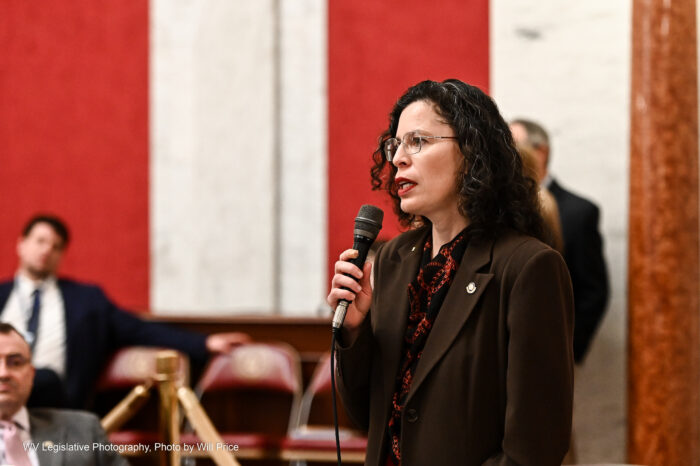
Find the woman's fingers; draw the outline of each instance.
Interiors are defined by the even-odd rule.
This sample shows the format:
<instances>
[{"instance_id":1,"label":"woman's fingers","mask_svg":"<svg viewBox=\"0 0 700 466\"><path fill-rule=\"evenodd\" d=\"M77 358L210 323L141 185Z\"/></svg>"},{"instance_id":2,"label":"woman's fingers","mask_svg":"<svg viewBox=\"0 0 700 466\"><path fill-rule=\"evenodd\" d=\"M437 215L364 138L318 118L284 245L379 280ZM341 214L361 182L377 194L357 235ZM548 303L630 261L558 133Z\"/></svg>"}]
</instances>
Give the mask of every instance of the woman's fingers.
<instances>
[{"instance_id":1,"label":"woman's fingers","mask_svg":"<svg viewBox=\"0 0 700 466\"><path fill-rule=\"evenodd\" d=\"M358 257L359 253L357 250L353 249L347 249L340 254L339 260L342 261L348 261L357 257Z\"/></svg>"},{"instance_id":2,"label":"woman's fingers","mask_svg":"<svg viewBox=\"0 0 700 466\"><path fill-rule=\"evenodd\" d=\"M358 279L361 279L363 274L361 269L348 261L357 257L357 250L347 250L341 253L339 260L334 264L334 270L336 274L348 274Z\"/></svg>"},{"instance_id":3,"label":"woman's fingers","mask_svg":"<svg viewBox=\"0 0 700 466\"><path fill-rule=\"evenodd\" d=\"M361 284L352 277L348 276L343 273L336 273L333 278L331 284L333 288L345 287L350 289L355 292L359 292L361 289Z\"/></svg>"},{"instance_id":4,"label":"woman's fingers","mask_svg":"<svg viewBox=\"0 0 700 466\"><path fill-rule=\"evenodd\" d=\"M358 293L362 292L362 286L358 282L365 276L362 270L348 261L358 256L358 251L353 249L348 249L341 253L339 259L334 266L335 275L333 277L331 283L331 290L327 298L328 305L335 307L339 299L344 299L349 301L353 301Z\"/></svg>"},{"instance_id":5,"label":"woman's fingers","mask_svg":"<svg viewBox=\"0 0 700 466\"><path fill-rule=\"evenodd\" d=\"M331 291L327 299L328 304L335 309L339 300L343 299L351 302L355 300L356 294L350 291L338 288Z\"/></svg>"}]
</instances>

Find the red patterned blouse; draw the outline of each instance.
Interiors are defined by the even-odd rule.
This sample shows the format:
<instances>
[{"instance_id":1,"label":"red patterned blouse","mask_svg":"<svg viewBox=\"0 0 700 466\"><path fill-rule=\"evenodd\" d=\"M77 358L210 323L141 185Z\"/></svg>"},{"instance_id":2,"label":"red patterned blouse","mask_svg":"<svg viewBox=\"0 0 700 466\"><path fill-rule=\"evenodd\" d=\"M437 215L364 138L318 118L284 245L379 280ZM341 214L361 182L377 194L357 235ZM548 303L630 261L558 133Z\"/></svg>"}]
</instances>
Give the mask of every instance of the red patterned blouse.
<instances>
[{"instance_id":1,"label":"red patterned blouse","mask_svg":"<svg viewBox=\"0 0 700 466\"><path fill-rule=\"evenodd\" d=\"M386 465L401 465L400 439L401 435L401 417L405 399L410 389L414 374L434 322L459 266L467 246L467 229L465 229L450 242L442 246L437 255L431 259L432 247L432 235L428 238L424 246L420 269L417 276L408 286L409 306L408 322L404 337L401 366L396 379L395 391L392 400L392 409L387 428L390 444Z\"/></svg>"}]
</instances>

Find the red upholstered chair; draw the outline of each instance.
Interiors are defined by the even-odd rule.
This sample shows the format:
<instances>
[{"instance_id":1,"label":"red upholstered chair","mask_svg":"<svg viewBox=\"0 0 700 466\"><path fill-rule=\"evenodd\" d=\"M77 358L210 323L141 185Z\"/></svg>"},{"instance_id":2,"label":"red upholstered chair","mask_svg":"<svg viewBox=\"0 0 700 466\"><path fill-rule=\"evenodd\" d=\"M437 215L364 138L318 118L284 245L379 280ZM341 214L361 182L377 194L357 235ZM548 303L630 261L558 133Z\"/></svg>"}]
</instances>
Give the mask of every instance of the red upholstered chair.
<instances>
[{"instance_id":1,"label":"red upholstered chair","mask_svg":"<svg viewBox=\"0 0 700 466\"><path fill-rule=\"evenodd\" d=\"M308 424L313 415L314 401L319 404L321 397L326 404L324 412L331 413L332 405L330 396L332 387L330 373L330 352L320 358L308 387L304 393L299 410L299 414L294 426L282 443L281 458L302 464L306 461L314 461L333 462L337 459L334 429L332 423L332 416L322 425ZM346 427L340 427L339 434L343 462L364 463L367 440L363 433ZM339 418L342 415L343 408L338 399Z\"/></svg>"},{"instance_id":2,"label":"red upholstered chair","mask_svg":"<svg viewBox=\"0 0 700 466\"><path fill-rule=\"evenodd\" d=\"M201 395L201 404L226 444L239 446L235 457L246 458L274 458L278 456L280 442L298 417L298 408L301 395L301 368L299 355L291 346L280 343L251 343L236 347L229 354L217 356L211 360L196 388L196 392ZM183 434L182 439L184 444L194 444L201 441L193 434Z\"/></svg>"},{"instance_id":3,"label":"red upholstered chair","mask_svg":"<svg viewBox=\"0 0 700 466\"><path fill-rule=\"evenodd\" d=\"M156 374L156 361L158 353L167 348L134 346L121 349L115 353L101 375L97 385L94 406L99 415L105 415L124 398L131 389L152 379ZM110 440L117 445L153 445L160 440L158 430L158 399L157 390L152 388L149 401L137 411L135 415L116 431L108 433ZM178 381L186 385L189 380L189 362L187 356L176 351L179 358L179 367L177 373ZM127 456L132 451L126 450Z\"/></svg>"},{"instance_id":4,"label":"red upholstered chair","mask_svg":"<svg viewBox=\"0 0 700 466\"><path fill-rule=\"evenodd\" d=\"M129 389L148 380L156 374L156 361L158 353L165 350L174 351L178 354L180 361L178 375L182 384L187 384L189 377L189 364L187 356L180 352L159 347L131 346L120 350L115 353L101 375L97 385L98 394L107 390L124 389Z\"/></svg>"}]
</instances>

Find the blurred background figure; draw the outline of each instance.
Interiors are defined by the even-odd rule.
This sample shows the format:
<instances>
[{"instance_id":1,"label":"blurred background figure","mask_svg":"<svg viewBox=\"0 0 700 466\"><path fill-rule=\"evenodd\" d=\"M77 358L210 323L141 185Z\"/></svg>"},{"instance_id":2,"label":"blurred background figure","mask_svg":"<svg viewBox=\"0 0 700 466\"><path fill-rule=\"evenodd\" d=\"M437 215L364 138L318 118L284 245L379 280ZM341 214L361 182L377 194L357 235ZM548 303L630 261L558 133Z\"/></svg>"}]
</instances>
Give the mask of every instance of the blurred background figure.
<instances>
[{"instance_id":1,"label":"blurred background figure","mask_svg":"<svg viewBox=\"0 0 700 466\"><path fill-rule=\"evenodd\" d=\"M606 265L603 255L603 242L598 228L599 218L599 208L590 201L564 189L549 173L550 147L548 134L540 124L524 119L516 119L511 122L510 127L516 144L526 152L538 181L543 188L548 190L554 197L560 215L563 240L563 254L570 272L574 291L575 311L574 346L574 355L577 365L582 363L606 309L609 291Z\"/></svg>"},{"instance_id":2,"label":"blurred background figure","mask_svg":"<svg viewBox=\"0 0 700 466\"><path fill-rule=\"evenodd\" d=\"M537 156L534 151L530 146L521 144L516 144L516 148L523 161L523 168L525 175L538 183L539 189L539 195L543 219L547 230L547 236L545 242L562 254L564 253L563 241L560 216L556 200L547 187L540 185L539 166Z\"/></svg>"},{"instance_id":3,"label":"blurred background figure","mask_svg":"<svg viewBox=\"0 0 700 466\"><path fill-rule=\"evenodd\" d=\"M539 183L544 217L552 235L551 245L563 254L569 269L574 290L575 315L574 339L573 343L575 363L581 364L605 312L608 296L607 272L603 256L602 241L598 228L599 210L593 203L562 188L549 174L550 145L548 134L540 124L526 119L516 119L509 124L519 152L523 158L525 170ZM563 464L575 464L577 459L575 438L572 434L570 449Z\"/></svg>"},{"instance_id":4,"label":"blurred background figure","mask_svg":"<svg viewBox=\"0 0 700 466\"><path fill-rule=\"evenodd\" d=\"M83 408L108 357L118 349L129 345L162 346L178 349L188 355L196 366L203 366L209 352L225 352L236 344L248 340L246 335L234 332L206 336L143 320L121 309L108 299L99 287L57 277L57 273L70 238L68 228L60 218L50 215L37 215L27 221L17 242L18 267L14 279L0 283L0 319L13 325L25 335L33 350L33 363L37 370L30 405L41 406Z\"/></svg>"}]
</instances>

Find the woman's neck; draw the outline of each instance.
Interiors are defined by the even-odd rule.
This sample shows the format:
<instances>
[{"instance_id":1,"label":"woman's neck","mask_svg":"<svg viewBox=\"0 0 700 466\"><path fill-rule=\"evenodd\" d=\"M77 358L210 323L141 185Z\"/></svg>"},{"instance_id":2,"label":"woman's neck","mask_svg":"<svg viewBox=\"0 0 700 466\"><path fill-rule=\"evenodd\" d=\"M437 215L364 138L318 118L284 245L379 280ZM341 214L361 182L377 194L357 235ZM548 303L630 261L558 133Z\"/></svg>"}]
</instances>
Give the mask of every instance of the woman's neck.
<instances>
[{"instance_id":1,"label":"woman's neck","mask_svg":"<svg viewBox=\"0 0 700 466\"><path fill-rule=\"evenodd\" d=\"M442 221L432 221L432 248L431 257L435 257L443 245L448 243L460 233L465 228L469 225L469 221L461 215L456 215Z\"/></svg>"}]
</instances>

